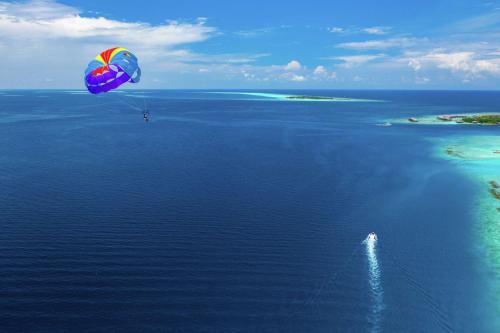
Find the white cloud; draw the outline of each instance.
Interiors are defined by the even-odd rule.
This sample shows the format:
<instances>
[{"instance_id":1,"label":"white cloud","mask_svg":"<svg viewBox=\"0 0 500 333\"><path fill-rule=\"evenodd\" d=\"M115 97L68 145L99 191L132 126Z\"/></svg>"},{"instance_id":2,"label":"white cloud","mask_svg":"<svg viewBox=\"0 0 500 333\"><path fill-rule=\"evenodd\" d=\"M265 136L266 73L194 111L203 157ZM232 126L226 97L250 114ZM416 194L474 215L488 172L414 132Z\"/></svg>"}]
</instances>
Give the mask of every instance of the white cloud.
<instances>
[{"instance_id":1,"label":"white cloud","mask_svg":"<svg viewBox=\"0 0 500 333\"><path fill-rule=\"evenodd\" d=\"M363 29L364 32L369 34L376 35L382 35L387 34L387 32L392 28L388 27L376 26L375 27L371 27Z\"/></svg>"},{"instance_id":2,"label":"white cloud","mask_svg":"<svg viewBox=\"0 0 500 333\"><path fill-rule=\"evenodd\" d=\"M297 71L301 69L302 67L302 66L299 61L295 60L290 61L284 68L287 71Z\"/></svg>"},{"instance_id":3,"label":"white cloud","mask_svg":"<svg viewBox=\"0 0 500 333\"><path fill-rule=\"evenodd\" d=\"M323 81L334 80L338 77L336 72L329 72L324 66L320 65L319 64L312 72L312 79L313 79L317 81Z\"/></svg>"},{"instance_id":4,"label":"white cloud","mask_svg":"<svg viewBox=\"0 0 500 333\"><path fill-rule=\"evenodd\" d=\"M430 53L422 57L421 60L428 63L435 64L438 68L450 70L453 72L461 72L473 77L483 74L487 74L500 75L500 58L484 59L477 58L475 53L471 51L467 51L465 52L456 52L446 53L440 52Z\"/></svg>"},{"instance_id":5,"label":"white cloud","mask_svg":"<svg viewBox=\"0 0 500 333\"><path fill-rule=\"evenodd\" d=\"M289 72L283 72L281 73L276 74L278 75L272 74L268 76L266 76L270 79L280 81L300 82L303 82L307 80L306 76L304 75L300 75L295 73Z\"/></svg>"},{"instance_id":6,"label":"white cloud","mask_svg":"<svg viewBox=\"0 0 500 333\"><path fill-rule=\"evenodd\" d=\"M251 80L256 79L256 75L247 71L248 70L242 70L241 73L244 77L245 79L249 79Z\"/></svg>"},{"instance_id":7,"label":"white cloud","mask_svg":"<svg viewBox=\"0 0 500 333\"><path fill-rule=\"evenodd\" d=\"M79 9L48 0L34 0L29 2L0 2L0 16L6 15L16 17L21 17L25 19L38 20L48 20L61 17L79 15Z\"/></svg>"},{"instance_id":8,"label":"white cloud","mask_svg":"<svg viewBox=\"0 0 500 333\"><path fill-rule=\"evenodd\" d=\"M393 48L403 48L413 46L420 42L426 41L424 40L419 40L412 38L405 37L403 38L393 38L378 40L373 40L358 42L351 42L341 43L337 45L337 47L346 49L361 50L379 50Z\"/></svg>"},{"instance_id":9,"label":"white cloud","mask_svg":"<svg viewBox=\"0 0 500 333\"><path fill-rule=\"evenodd\" d=\"M345 29L340 27L330 27L332 28L327 28L328 31L332 33L341 33L345 32Z\"/></svg>"},{"instance_id":10,"label":"white cloud","mask_svg":"<svg viewBox=\"0 0 500 333\"><path fill-rule=\"evenodd\" d=\"M320 65L316 67L313 72L314 75L321 76L328 74L328 73L325 67L321 65Z\"/></svg>"},{"instance_id":11,"label":"white cloud","mask_svg":"<svg viewBox=\"0 0 500 333\"><path fill-rule=\"evenodd\" d=\"M409 58L411 59L408 59L408 66L412 68L413 68L414 71L418 71L422 68L422 64L421 63L418 59L413 58Z\"/></svg>"},{"instance_id":12,"label":"white cloud","mask_svg":"<svg viewBox=\"0 0 500 333\"><path fill-rule=\"evenodd\" d=\"M333 27L327 28L327 31L338 34L363 34L380 35L384 35L388 33L392 28L390 27L382 26L378 26L363 28L361 28L353 26L345 28L336 26L338 27Z\"/></svg>"},{"instance_id":13,"label":"white cloud","mask_svg":"<svg viewBox=\"0 0 500 333\"><path fill-rule=\"evenodd\" d=\"M416 83L426 83L431 81L431 76L437 71L447 71L453 73L449 77L455 80L460 79L465 83L478 79L483 79L487 77L496 78L500 76L500 56L494 52L484 52L476 47L476 52L465 47L464 49L450 50L440 48L428 51L412 51L400 58L396 58L395 61L406 64L416 72Z\"/></svg>"},{"instance_id":14,"label":"white cloud","mask_svg":"<svg viewBox=\"0 0 500 333\"><path fill-rule=\"evenodd\" d=\"M59 39L74 39L115 44L119 43L137 46L171 46L188 43L198 42L208 39L217 29L205 25L205 20L200 20L196 23L181 23L174 21L158 25L151 25L147 23L118 21L102 17L82 17L75 8L49 1L34 1L25 3L12 3L0 2L0 34L3 38L41 41Z\"/></svg>"},{"instance_id":15,"label":"white cloud","mask_svg":"<svg viewBox=\"0 0 500 333\"><path fill-rule=\"evenodd\" d=\"M328 71L326 67L321 65L317 66L312 70L302 65L299 72L295 71L287 71L284 66L273 65L269 66L259 66L251 64L247 64L241 73L247 81L260 82L274 82L280 84L285 84L288 82L293 82L297 83L304 82L311 82L320 83L330 81L337 81L337 73L333 71ZM227 72L231 67L225 67Z\"/></svg>"},{"instance_id":16,"label":"white cloud","mask_svg":"<svg viewBox=\"0 0 500 333\"><path fill-rule=\"evenodd\" d=\"M431 62L436 63L439 68L449 69L455 71L467 71L471 69L471 60L474 54L473 52L456 52L452 53L431 53L424 56L422 59Z\"/></svg>"},{"instance_id":17,"label":"white cloud","mask_svg":"<svg viewBox=\"0 0 500 333\"><path fill-rule=\"evenodd\" d=\"M378 54L374 55L358 55L342 56L330 58L332 60L334 60L341 61L343 67L351 68L369 62L385 57L385 54Z\"/></svg>"},{"instance_id":18,"label":"white cloud","mask_svg":"<svg viewBox=\"0 0 500 333\"><path fill-rule=\"evenodd\" d=\"M457 88L467 83L468 87L485 88L497 88L500 75L500 8L483 15L473 17L444 27L440 30L436 30L427 37L413 37L409 35L399 35L387 37L369 38L365 40L354 40L336 45L339 49L352 50L354 54L350 55L330 57L329 59L337 62L338 81L345 82L359 76L363 78L363 86L367 86L373 83L396 87L400 85L412 87L418 85L427 84L432 87ZM386 27L357 28L352 27L334 30L345 35L367 33L374 36L388 34L391 29ZM374 55L369 53L379 53Z\"/></svg>"},{"instance_id":19,"label":"white cloud","mask_svg":"<svg viewBox=\"0 0 500 333\"><path fill-rule=\"evenodd\" d=\"M304 76L300 75L296 75L294 74L291 78L292 81L298 82L302 82L306 80L306 78Z\"/></svg>"}]
</instances>

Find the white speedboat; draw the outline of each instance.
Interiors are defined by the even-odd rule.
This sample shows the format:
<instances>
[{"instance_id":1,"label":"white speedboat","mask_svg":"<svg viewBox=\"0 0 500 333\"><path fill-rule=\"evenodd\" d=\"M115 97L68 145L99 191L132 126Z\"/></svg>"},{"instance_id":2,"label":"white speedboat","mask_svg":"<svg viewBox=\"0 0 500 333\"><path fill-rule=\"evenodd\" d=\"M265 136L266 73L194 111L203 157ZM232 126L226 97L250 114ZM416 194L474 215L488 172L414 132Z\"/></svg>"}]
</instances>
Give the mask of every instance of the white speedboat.
<instances>
[{"instance_id":1,"label":"white speedboat","mask_svg":"<svg viewBox=\"0 0 500 333\"><path fill-rule=\"evenodd\" d=\"M378 237L377 236L374 232L372 232L368 234L367 240L370 241L377 241Z\"/></svg>"}]
</instances>

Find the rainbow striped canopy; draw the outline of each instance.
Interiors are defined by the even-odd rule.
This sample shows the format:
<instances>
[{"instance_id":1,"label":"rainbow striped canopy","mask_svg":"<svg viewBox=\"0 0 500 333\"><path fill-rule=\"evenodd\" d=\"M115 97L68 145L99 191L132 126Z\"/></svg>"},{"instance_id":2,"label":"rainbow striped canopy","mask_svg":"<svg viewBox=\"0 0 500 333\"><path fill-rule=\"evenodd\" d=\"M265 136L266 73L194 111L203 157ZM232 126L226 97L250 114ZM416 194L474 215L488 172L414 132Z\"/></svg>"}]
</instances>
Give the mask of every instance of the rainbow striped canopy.
<instances>
[{"instance_id":1,"label":"rainbow striped canopy","mask_svg":"<svg viewBox=\"0 0 500 333\"><path fill-rule=\"evenodd\" d=\"M97 94L115 89L127 82L138 83L141 76L141 71L138 65L138 58L125 48L116 47L106 50L98 55L89 63L85 72L85 83L88 90L93 94Z\"/></svg>"}]
</instances>

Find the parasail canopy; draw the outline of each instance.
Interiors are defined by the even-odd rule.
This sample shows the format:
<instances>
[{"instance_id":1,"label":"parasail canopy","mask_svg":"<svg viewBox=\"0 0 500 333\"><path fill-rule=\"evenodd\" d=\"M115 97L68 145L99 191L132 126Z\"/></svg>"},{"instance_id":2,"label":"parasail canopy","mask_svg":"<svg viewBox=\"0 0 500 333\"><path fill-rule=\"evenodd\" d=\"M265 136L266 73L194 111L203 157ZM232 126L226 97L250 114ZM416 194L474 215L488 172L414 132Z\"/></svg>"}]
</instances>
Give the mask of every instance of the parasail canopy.
<instances>
[{"instance_id":1,"label":"parasail canopy","mask_svg":"<svg viewBox=\"0 0 500 333\"><path fill-rule=\"evenodd\" d=\"M89 63L85 72L85 83L88 90L93 94L97 94L115 89L127 82L135 83L139 82L141 75L141 71L138 65L138 58L125 48L116 47L106 50L98 55Z\"/></svg>"}]
</instances>

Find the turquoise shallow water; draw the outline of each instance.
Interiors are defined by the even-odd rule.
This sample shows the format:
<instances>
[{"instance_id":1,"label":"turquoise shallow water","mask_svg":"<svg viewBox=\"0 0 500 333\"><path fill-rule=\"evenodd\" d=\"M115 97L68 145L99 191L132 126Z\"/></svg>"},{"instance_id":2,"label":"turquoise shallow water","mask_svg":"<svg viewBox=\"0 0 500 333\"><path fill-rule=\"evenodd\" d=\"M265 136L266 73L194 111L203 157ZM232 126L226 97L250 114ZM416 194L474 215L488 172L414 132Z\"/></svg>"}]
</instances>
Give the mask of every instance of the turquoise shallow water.
<instances>
[{"instance_id":1,"label":"turquoise shallow water","mask_svg":"<svg viewBox=\"0 0 500 333\"><path fill-rule=\"evenodd\" d=\"M328 102L332 103L339 102L371 102L369 103L378 102L383 102L378 100L373 100L358 98L354 98L334 96L305 95L293 93L289 94L283 93L275 93L249 92L223 91L221 92L209 92L207 93L218 94L223 95L227 97L236 96L248 96L265 100L269 100L286 101L290 102L294 101L299 102Z\"/></svg>"},{"instance_id":2,"label":"turquoise shallow water","mask_svg":"<svg viewBox=\"0 0 500 333\"><path fill-rule=\"evenodd\" d=\"M210 331L303 332L360 331L403 332L494 332L499 330L499 278L494 241L498 217L489 206L492 200L485 181L498 176L496 161L477 157L476 145L494 149L499 128L399 124L376 126L387 119L464 112L495 112L500 104L499 92L289 91L243 91L251 94L310 95L349 98L349 103L319 103L273 99L244 94L230 94L201 91L127 91L95 97L82 91L2 91L0 100L0 324L8 332ZM373 248L362 242L372 230L380 237ZM451 145L467 158L454 158L445 153ZM146 105L152 120L144 123L141 111Z\"/></svg>"},{"instance_id":3,"label":"turquoise shallow water","mask_svg":"<svg viewBox=\"0 0 500 333\"><path fill-rule=\"evenodd\" d=\"M493 306L500 314L500 193L500 135L494 136L465 136L448 138L437 142L437 154L453 163L468 177L477 184L480 192L474 200L475 232L478 239L477 246L484 254L488 262L488 266L494 278L492 282Z\"/></svg>"}]
</instances>

